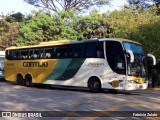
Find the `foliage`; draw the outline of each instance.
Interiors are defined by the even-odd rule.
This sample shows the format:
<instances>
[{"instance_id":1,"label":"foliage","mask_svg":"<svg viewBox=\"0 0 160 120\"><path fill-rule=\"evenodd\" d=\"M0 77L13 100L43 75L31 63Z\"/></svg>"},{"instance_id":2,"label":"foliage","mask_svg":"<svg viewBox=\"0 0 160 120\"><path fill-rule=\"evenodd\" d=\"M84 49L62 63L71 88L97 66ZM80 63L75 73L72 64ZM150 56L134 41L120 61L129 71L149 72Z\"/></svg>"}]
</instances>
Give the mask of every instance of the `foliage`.
<instances>
[{"instance_id":1,"label":"foliage","mask_svg":"<svg viewBox=\"0 0 160 120\"><path fill-rule=\"evenodd\" d=\"M147 53L151 53L155 55L157 59L158 62L160 62L160 45L159 47L160 39L160 16L156 15L157 11L156 7L152 7L150 10L140 11L135 14L133 14L131 9L123 9L120 11L115 11L110 14L109 19L110 20L109 22L112 28L113 28L113 32L110 35L110 37L125 38L137 41L141 43L143 45L146 52Z\"/></svg>"},{"instance_id":2,"label":"foliage","mask_svg":"<svg viewBox=\"0 0 160 120\"><path fill-rule=\"evenodd\" d=\"M128 2L130 6L134 7L134 9L141 8L142 10L147 9L154 6L154 4L157 8L158 9L157 14L160 14L160 0L127 0L127 2Z\"/></svg>"},{"instance_id":3,"label":"foliage","mask_svg":"<svg viewBox=\"0 0 160 120\"><path fill-rule=\"evenodd\" d=\"M20 23L19 23L15 21L11 20L11 19L10 17L11 22L10 20L9 22L7 17L3 17L3 19L1 19L0 24L0 34L1 32L0 38L0 42L2 49L6 48L6 47L15 45L14 43L16 39L20 36L19 33L19 31Z\"/></svg>"},{"instance_id":4,"label":"foliage","mask_svg":"<svg viewBox=\"0 0 160 120\"><path fill-rule=\"evenodd\" d=\"M94 38L114 37L119 38L125 38L137 41L141 43L145 49L146 53L151 53L155 55L160 64L160 45L159 47L160 39L160 16L157 14L158 8L153 6L149 9L142 10L137 8L137 12L133 12L133 10L131 6L120 9L119 11L115 10L110 13L105 13L101 14L96 10L91 11L90 13L86 15L78 14L78 12L72 11L67 12L66 10L54 13L52 17L47 14L43 12L33 12L29 15L25 17L17 17L21 14L15 15L6 16L0 20L0 44L5 47L15 45L19 46L26 45L33 45L43 41L48 41L65 39L78 40Z\"/></svg>"},{"instance_id":5,"label":"foliage","mask_svg":"<svg viewBox=\"0 0 160 120\"><path fill-rule=\"evenodd\" d=\"M99 14L97 10L93 10L89 15L84 16L80 16L78 20L78 23L76 24L80 24L77 27L78 30L76 31L79 31L80 34L79 39L83 39L98 38L102 38L107 37L105 38L109 37L110 32L111 30L108 22L106 18L108 16L101 14Z\"/></svg>"},{"instance_id":6,"label":"foliage","mask_svg":"<svg viewBox=\"0 0 160 120\"><path fill-rule=\"evenodd\" d=\"M53 27L53 22L51 17L50 17L44 13L38 13L34 16L32 16L32 19L27 21L23 23L22 27L20 29L20 33L21 37L16 41L17 45L29 45L38 44L38 43L43 41L47 41L51 40L51 38L52 32L51 32L54 26Z\"/></svg>"},{"instance_id":7,"label":"foliage","mask_svg":"<svg viewBox=\"0 0 160 120\"><path fill-rule=\"evenodd\" d=\"M77 22L77 17L76 13L75 13L72 11L68 12L64 11L60 11L62 12L55 13L53 17L54 25L53 38L53 40L68 39L75 39L73 40L77 39L78 35L78 31L77 31L74 29L73 28L75 25L75 23L77 27L76 20Z\"/></svg>"},{"instance_id":8,"label":"foliage","mask_svg":"<svg viewBox=\"0 0 160 120\"><path fill-rule=\"evenodd\" d=\"M25 18L23 14L19 12L15 13L13 13L9 15L5 16L5 20L10 23L13 22L23 22Z\"/></svg>"},{"instance_id":9,"label":"foliage","mask_svg":"<svg viewBox=\"0 0 160 120\"><path fill-rule=\"evenodd\" d=\"M149 7L153 4L154 4L158 6L160 4L160 0L127 0L127 2L131 5L135 4L133 5L139 5L145 8Z\"/></svg>"},{"instance_id":10,"label":"foliage","mask_svg":"<svg viewBox=\"0 0 160 120\"><path fill-rule=\"evenodd\" d=\"M76 13L72 11L68 12L64 11L65 12L61 12L53 16L53 21L55 21L55 25L54 25L56 29L55 33L53 37L53 38L58 40L61 39L72 39L77 40L88 39L96 37L101 38L105 37L109 37L110 29L108 25L107 20L105 15L99 14L97 10L93 10L89 15L79 15L78 17Z\"/></svg>"},{"instance_id":11,"label":"foliage","mask_svg":"<svg viewBox=\"0 0 160 120\"><path fill-rule=\"evenodd\" d=\"M21 36L16 42L20 45L27 45L36 44L43 41L55 40L66 39L78 40L85 39L89 39L94 37L98 37L100 38L104 37L108 37L109 31L107 20L105 15L97 14L99 13L95 10L88 15L84 15L86 16L81 15L77 16L78 13L72 11L68 12L64 11L56 13L55 13L53 17L51 18L47 15L44 13L37 13L32 16L32 18L22 25L22 27L20 30Z\"/></svg>"}]
</instances>

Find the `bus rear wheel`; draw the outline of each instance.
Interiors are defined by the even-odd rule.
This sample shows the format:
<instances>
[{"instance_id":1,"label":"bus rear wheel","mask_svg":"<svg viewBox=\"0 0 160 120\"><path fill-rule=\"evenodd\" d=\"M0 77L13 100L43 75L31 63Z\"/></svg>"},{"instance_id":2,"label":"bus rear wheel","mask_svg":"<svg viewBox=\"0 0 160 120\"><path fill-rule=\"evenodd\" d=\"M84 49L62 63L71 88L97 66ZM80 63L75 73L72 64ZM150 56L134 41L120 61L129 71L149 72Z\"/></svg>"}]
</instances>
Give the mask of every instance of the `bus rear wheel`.
<instances>
[{"instance_id":1,"label":"bus rear wheel","mask_svg":"<svg viewBox=\"0 0 160 120\"><path fill-rule=\"evenodd\" d=\"M23 86L24 85L24 81L23 76L19 74L18 76L17 74L17 83L18 85L22 85Z\"/></svg>"},{"instance_id":2,"label":"bus rear wheel","mask_svg":"<svg viewBox=\"0 0 160 120\"><path fill-rule=\"evenodd\" d=\"M32 87L33 86L32 79L31 75L26 75L25 80L25 86L30 87Z\"/></svg>"},{"instance_id":3,"label":"bus rear wheel","mask_svg":"<svg viewBox=\"0 0 160 120\"><path fill-rule=\"evenodd\" d=\"M90 79L88 83L88 86L91 92L96 92L96 93L101 91L101 83L99 79L95 77L94 77Z\"/></svg>"}]
</instances>

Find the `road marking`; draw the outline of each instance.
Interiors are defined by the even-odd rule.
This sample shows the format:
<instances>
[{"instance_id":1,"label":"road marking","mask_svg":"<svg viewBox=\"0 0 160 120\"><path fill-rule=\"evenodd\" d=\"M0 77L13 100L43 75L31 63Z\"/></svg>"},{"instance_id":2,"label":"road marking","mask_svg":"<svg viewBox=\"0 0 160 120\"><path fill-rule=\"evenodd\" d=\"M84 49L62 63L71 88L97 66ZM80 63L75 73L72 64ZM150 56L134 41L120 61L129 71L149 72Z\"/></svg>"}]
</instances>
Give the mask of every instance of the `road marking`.
<instances>
[{"instance_id":1,"label":"road marking","mask_svg":"<svg viewBox=\"0 0 160 120\"><path fill-rule=\"evenodd\" d=\"M63 118L63 120L67 120L75 113L75 109L79 106L81 105L80 101L77 101L74 107L73 106L73 110L69 113L68 113L66 117Z\"/></svg>"},{"instance_id":2,"label":"road marking","mask_svg":"<svg viewBox=\"0 0 160 120\"><path fill-rule=\"evenodd\" d=\"M121 102L125 102L127 100L119 100L109 99L105 100L101 99L94 99L88 98L90 99L86 99L86 102L77 101L75 105L74 106L76 107L73 107L72 111L68 113L66 117L63 118L63 120L68 120L72 115L76 113L76 108L77 108L82 105L94 103L101 102L119 102L117 103Z\"/></svg>"},{"instance_id":3,"label":"road marking","mask_svg":"<svg viewBox=\"0 0 160 120\"><path fill-rule=\"evenodd\" d=\"M107 109L103 110L101 110L103 111L99 113L99 112L95 115L93 116L99 116L108 115L113 112L125 106L159 106L160 104L152 103L140 104L134 103L136 104L130 103L132 104L125 104L117 105ZM87 119L92 120L94 120L100 117L87 117ZM80 119L82 120L86 120L86 117L82 118Z\"/></svg>"}]
</instances>

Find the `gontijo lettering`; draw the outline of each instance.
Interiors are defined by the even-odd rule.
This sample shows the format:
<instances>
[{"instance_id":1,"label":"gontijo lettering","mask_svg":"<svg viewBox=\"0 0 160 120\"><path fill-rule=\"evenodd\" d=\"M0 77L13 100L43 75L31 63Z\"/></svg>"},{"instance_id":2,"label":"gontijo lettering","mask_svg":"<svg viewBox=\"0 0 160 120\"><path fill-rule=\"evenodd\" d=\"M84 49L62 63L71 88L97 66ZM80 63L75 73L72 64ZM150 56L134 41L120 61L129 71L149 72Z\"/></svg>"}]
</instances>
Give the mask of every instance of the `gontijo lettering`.
<instances>
[{"instance_id":1,"label":"gontijo lettering","mask_svg":"<svg viewBox=\"0 0 160 120\"><path fill-rule=\"evenodd\" d=\"M24 62L23 65L23 67L48 67L48 62L40 62L42 63L38 62Z\"/></svg>"}]
</instances>

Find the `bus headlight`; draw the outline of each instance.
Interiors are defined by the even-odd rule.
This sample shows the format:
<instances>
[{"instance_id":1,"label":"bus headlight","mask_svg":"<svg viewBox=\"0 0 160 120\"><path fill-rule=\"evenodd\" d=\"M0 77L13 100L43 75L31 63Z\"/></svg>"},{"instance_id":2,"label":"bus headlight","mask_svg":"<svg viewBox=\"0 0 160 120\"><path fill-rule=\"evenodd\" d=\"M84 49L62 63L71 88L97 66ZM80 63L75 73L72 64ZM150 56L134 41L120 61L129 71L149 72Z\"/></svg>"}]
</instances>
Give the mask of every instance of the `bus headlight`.
<instances>
[{"instance_id":1,"label":"bus headlight","mask_svg":"<svg viewBox=\"0 0 160 120\"><path fill-rule=\"evenodd\" d=\"M127 80L128 83L134 83L134 81L132 80Z\"/></svg>"}]
</instances>

